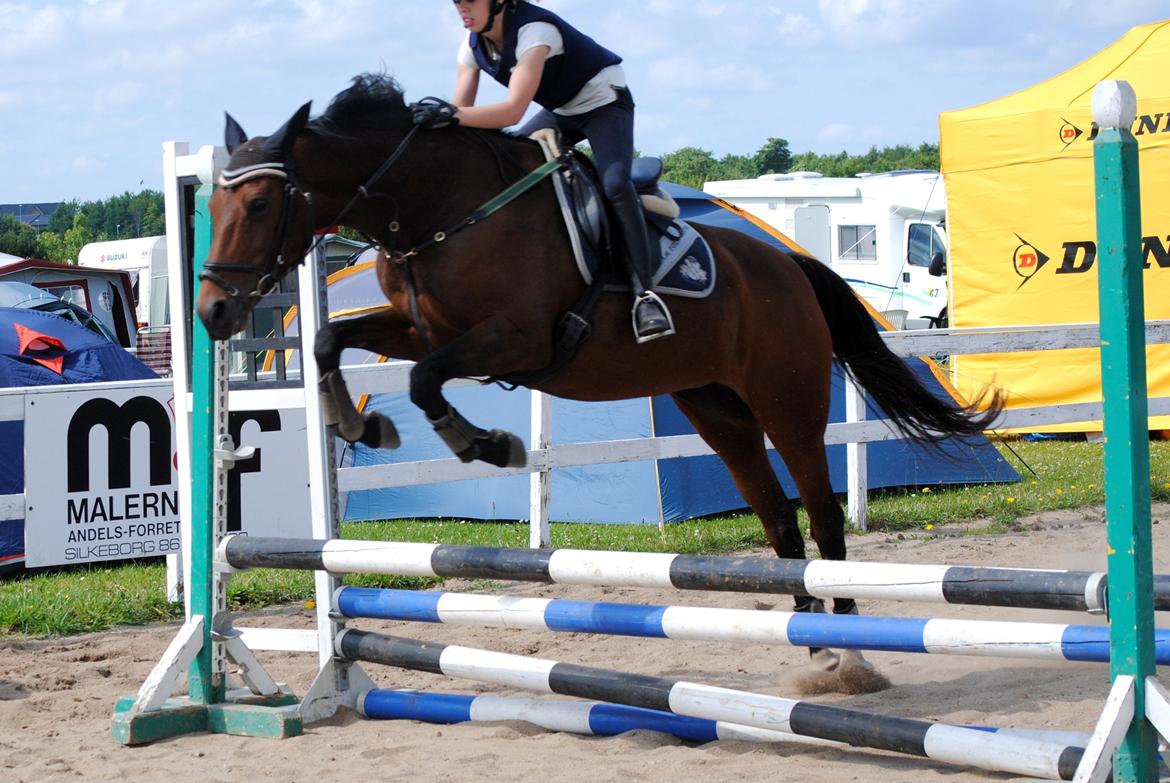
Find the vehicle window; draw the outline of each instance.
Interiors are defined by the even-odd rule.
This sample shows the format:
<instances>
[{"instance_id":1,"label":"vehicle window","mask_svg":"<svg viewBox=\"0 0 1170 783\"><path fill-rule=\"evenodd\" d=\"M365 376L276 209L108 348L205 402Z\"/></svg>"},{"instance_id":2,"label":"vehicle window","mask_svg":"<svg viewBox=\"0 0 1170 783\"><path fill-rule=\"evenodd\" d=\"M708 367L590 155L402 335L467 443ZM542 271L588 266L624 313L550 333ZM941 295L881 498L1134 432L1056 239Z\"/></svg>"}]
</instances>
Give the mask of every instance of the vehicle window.
<instances>
[{"instance_id":1,"label":"vehicle window","mask_svg":"<svg viewBox=\"0 0 1170 783\"><path fill-rule=\"evenodd\" d=\"M909 265L919 267L929 267L931 259L935 253L942 253L945 261L946 248L941 236L934 225L922 223L913 223L909 225L908 242L908 255L907 260Z\"/></svg>"},{"instance_id":2,"label":"vehicle window","mask_svg":"<svg viewBox=\"0 0 1170 783\"><path fill-rule=\"evenodd\" d=\"M87 310L91 310L85 289L81 286L73 285L42 285L40 287L65 301Z\"/></svg>"},{"instance_id":3,"label":"vehicle window","mask_svg":"<svg viewBox=\"0 0 1170 783\"><path fill-rule=\"evenodd\" d=\"M877 260L876 243L876 227L872 225L838 225L838 260Z\"/></svg>"}]
</instances>

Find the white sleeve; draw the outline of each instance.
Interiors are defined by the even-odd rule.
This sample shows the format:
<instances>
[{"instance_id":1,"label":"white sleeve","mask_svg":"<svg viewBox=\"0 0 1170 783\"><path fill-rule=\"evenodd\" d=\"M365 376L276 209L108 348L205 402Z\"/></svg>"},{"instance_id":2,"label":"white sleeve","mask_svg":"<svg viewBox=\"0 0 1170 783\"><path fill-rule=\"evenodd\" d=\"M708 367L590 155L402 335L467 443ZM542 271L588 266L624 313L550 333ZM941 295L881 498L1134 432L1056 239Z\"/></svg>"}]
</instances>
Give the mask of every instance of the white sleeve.
<instances>
[{"instance_id":1,"label":"white sleeve","mask_svg":"<svg viewBox=\"0 0 1170 783\"><path fill-rule=\"evenodd\" d=\"M553 24L546 22L533 22L523 25L518 31L516 53L517 61L529 50L537 46L547 46L550 50L548 56L551 57L563 54L564 49L562 36L559 31Z\"/></svg>"},{"instance_id":2,"label":"white sleeve","mask_svg":"<svg viewBox=\"0 0 1170 783\"><path fill-rule=\"evenodd\" d=\"M469 36L463 39L458 51L457 58L457 64L479 69L478 64L470 47L469 40Z\"/></svg>"}]
</instances>

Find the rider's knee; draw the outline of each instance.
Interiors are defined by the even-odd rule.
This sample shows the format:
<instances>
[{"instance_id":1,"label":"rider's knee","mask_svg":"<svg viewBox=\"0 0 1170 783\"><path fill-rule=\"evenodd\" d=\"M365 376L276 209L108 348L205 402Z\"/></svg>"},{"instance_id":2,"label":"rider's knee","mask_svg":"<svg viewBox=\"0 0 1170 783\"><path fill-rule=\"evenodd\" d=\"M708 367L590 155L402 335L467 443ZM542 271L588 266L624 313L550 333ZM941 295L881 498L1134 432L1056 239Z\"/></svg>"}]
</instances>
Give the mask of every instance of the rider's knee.
<instances>
[{"instance_id":1,"label":"rider's knee","mask_svg":"<svg viewBox=\"0 0 1170 783\"><path fill-rule=\"evenodd\" d=\"M622 167L616 165L612 165L602 172L602 186L607 199L612 199L626 191L630 184L628 170L623 172Z\"/></svg>"}]
</instances>

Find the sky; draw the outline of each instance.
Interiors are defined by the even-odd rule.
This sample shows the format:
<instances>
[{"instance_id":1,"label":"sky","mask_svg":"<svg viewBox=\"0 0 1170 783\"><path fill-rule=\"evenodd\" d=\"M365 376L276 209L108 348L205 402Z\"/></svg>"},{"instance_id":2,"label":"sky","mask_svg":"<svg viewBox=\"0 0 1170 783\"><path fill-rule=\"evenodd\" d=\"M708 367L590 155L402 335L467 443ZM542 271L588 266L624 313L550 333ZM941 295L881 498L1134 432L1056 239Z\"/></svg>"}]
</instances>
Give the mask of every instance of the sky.
<instances>
[{"instance_id":1,"label":"sky","mask_svg":"<svg viewBox=\"0 0 1170 783\"><path fill-rule=\"evenodd\" d=\"M722 155L755 153L771 136L787 139L792 152L861 153L876 145L938 143L938 113L983 103L1055 76L1115 41L1131 27L1170 17L1166 0L839 0L545 0L542 4L622 56L636 104L635 146L644 154L660 154L691 145ZM222 145L224 111L229 111L251 135L269 134L310 98L316 114L360 72L386 72L398 78L409 100L452 93L456 47L465 33L451 2L440 0L0 0L0 203L94 200L146 188L161 189L161 144L167 140ZM481 79L480 104L502 98L502 87Z\"/></svg>"}]
</instances>

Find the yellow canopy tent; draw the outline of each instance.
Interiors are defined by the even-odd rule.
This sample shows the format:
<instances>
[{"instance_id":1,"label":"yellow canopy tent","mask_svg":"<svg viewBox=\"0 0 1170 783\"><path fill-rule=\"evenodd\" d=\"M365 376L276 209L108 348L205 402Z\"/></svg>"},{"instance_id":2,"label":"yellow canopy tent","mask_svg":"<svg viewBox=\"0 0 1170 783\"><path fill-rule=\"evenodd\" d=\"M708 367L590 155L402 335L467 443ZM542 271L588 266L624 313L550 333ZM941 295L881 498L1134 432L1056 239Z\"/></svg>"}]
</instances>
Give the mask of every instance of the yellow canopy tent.
<instances>
[{"instance_id":1,"label":"yellow canopy tent","mask_svg":"<svg viewBox=\"0 0 1170 783\"><path fill-rule=\"evenodd\" d=\"M1125 79L1136 89L1139 116L1132 129L1139 143L1142 186L1142 217L1146 319L1170 319L1170 72L1170 24L1169 20L1132 29L1113 45L1061 75L998 100L940 115L941 166L946 182L950 244L950 322L953 327L1054 324L1098 321L1092 141L1096 134L1090 104L1092 88L1103 79ZM1010 408L1101 400L1099 353L1085 349L953 357L954 384L969 400L990 384L1006 390ZM1153 346L1146 352L1151 396L1170 396L1170 346ZM1051 428L1084 432L1101 426L1087 424ZM1168 417L1150 420L1152 430L1170 427Z\"/></svg>"}]
</instances>

